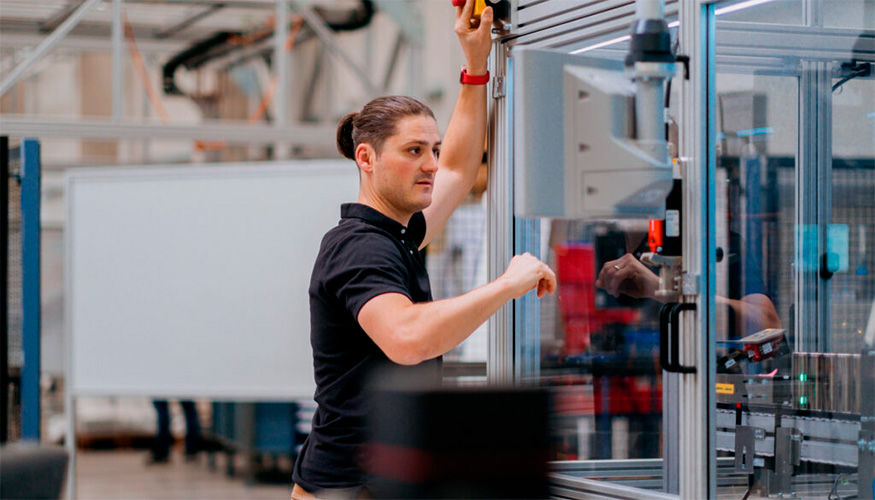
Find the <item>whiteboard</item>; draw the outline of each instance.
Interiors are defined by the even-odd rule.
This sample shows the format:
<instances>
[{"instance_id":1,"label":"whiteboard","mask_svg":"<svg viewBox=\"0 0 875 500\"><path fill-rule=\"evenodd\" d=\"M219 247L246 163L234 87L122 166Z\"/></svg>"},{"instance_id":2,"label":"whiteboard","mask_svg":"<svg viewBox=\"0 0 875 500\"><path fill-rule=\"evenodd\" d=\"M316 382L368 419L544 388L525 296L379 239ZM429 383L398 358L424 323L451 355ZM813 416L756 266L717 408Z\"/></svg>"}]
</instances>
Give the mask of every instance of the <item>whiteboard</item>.
<instances>
[{"instance_id":1,"label":"whiteboard","mask_svg":"<svg viewBox=\"0 0 875 500\"><path fill-rule=\"evenodd\" d=\"M310 342L308 285L322 236L340 219L340 204L357 200L358 176L354 163L339 160L190 167L122 167L69 170L66 181L68 210L65 252L66 326L69 350L67 383L75 395L140 395L154 397L202 397L233 400L287 400L313 396L315 386Z\"/></svg>"}]
</instances>

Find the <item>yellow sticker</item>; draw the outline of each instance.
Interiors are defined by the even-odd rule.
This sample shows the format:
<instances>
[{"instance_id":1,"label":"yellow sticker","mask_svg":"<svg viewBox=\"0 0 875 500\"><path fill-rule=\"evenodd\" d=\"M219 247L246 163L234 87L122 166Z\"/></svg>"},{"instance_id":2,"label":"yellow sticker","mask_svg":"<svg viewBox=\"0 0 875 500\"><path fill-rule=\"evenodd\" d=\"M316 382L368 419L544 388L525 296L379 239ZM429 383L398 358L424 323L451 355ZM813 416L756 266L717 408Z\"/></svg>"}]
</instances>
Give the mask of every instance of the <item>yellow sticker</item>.
<instances>
[{"instance_id":1,"label":"yellow sticker","mask_svg":"<svg viewBox=\"0 0 875 500\"><path fill-rule=\"evenodd\" d=\"M734 390L735 388L734 384L716 383L716 394L726 394L730 395L734 394Z\"/></svg>"}]
</instances>

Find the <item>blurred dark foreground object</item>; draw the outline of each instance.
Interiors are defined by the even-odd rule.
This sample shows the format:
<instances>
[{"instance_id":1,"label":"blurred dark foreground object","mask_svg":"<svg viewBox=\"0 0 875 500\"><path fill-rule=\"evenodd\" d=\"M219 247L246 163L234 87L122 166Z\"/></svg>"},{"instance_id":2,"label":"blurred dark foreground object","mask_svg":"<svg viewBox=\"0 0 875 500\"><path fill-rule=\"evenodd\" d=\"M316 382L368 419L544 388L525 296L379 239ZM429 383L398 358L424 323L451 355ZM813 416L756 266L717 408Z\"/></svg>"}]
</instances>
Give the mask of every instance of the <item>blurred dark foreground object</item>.
<instances>
[{"instance_id":1,"label":"blurred dark foreground object","mask_svg":"<svg viewBox=\"0 0 875 500\"><path fill-rule=\"evenodd\" d=\"M374 498L418 498L445 499L518 498L535 499L548 497L547 464L549 453L549 393L538 389L500 388L425 388L407 380L399 380L384 376L372 386L371 410L368 415L370 438L365 447L363 468L370 476L367 488Z\"/></svg>"},{"instance_id":2,"label":"blurred dark foreground object","mask_svg":"<svg viewBox=\"0 0 875 500\"><path fill-rule=\"evenodd\" d=\"M5 445L0 449L0 499L60 499L68 461L68 454L64 448L21 444Z\"/></svg>"}]
</instances>

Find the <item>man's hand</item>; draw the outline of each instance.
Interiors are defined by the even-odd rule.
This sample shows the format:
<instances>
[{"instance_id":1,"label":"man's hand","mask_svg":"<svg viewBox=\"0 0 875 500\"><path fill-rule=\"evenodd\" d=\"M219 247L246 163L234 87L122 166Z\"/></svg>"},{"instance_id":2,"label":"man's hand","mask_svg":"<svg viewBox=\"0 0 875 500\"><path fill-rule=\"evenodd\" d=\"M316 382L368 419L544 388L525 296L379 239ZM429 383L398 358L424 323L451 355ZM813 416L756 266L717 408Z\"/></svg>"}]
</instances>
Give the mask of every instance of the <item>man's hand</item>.
<instances>
[{"instance_id":1,"label":"man's hand","mask_svg":"<svg viewBox=\"0 0 875 500\"><path fill-rule=\"evenodd\" d=\"M536 288L538 297L543 297L545 293L553 294L557 286L557 281L554 272L545 264L529 253L514 256L506 270L498 279L509 284L514 298L518 298L524 295L529 291Z\"/></svg>"},{"instance_id":2,"label":"man's hand","mask_svg":"<svg viewBox=\"0 0 875 500\"><path fill-rule=\"evenodd\" d=\"M596 285L616 297L623 294L636 298L653 298L659 284L659 278L631 254L626 254L619 259L607 262L602 268L596 281Z\"/></svg>"},{"instance_id":3,"label":"man's hand","mask_svg":"<svg viewBox=\"0 0 875 500\"><path fill-rule=\"evenodd\" d=\"M467 0L463 7L456 7L456 20L454 30L458 37L466 59L466 70L469 75L484 75L488 69L488 57L492 47L491 30L493 19L493 9L489 6L482 11L480 25L476 28L471 27L470 20L472 16L475 0Z\"/></svg>"}]
</instances>

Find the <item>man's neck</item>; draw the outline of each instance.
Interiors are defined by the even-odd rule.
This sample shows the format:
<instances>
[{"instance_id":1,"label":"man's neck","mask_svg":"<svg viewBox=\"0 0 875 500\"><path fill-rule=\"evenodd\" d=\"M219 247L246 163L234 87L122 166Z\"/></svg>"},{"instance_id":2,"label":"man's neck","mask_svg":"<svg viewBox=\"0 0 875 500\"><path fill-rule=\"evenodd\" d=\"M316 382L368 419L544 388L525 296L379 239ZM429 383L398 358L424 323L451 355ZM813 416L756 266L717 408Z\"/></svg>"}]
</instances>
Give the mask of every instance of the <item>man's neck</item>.
<instances>
[{"instance_id":1,"label":"man's neck","mask_svg":"<svg viewBox=\"0 0 875 500\"><path fill-rule=\"evenodd\" d=\"M358 203L368 206L376 210L382 214L398 222L406 227L413 214L411 213L402 213L394 209L388 204L379 200L360 194L358 199Z\"/></svg>"}]
</instances>

